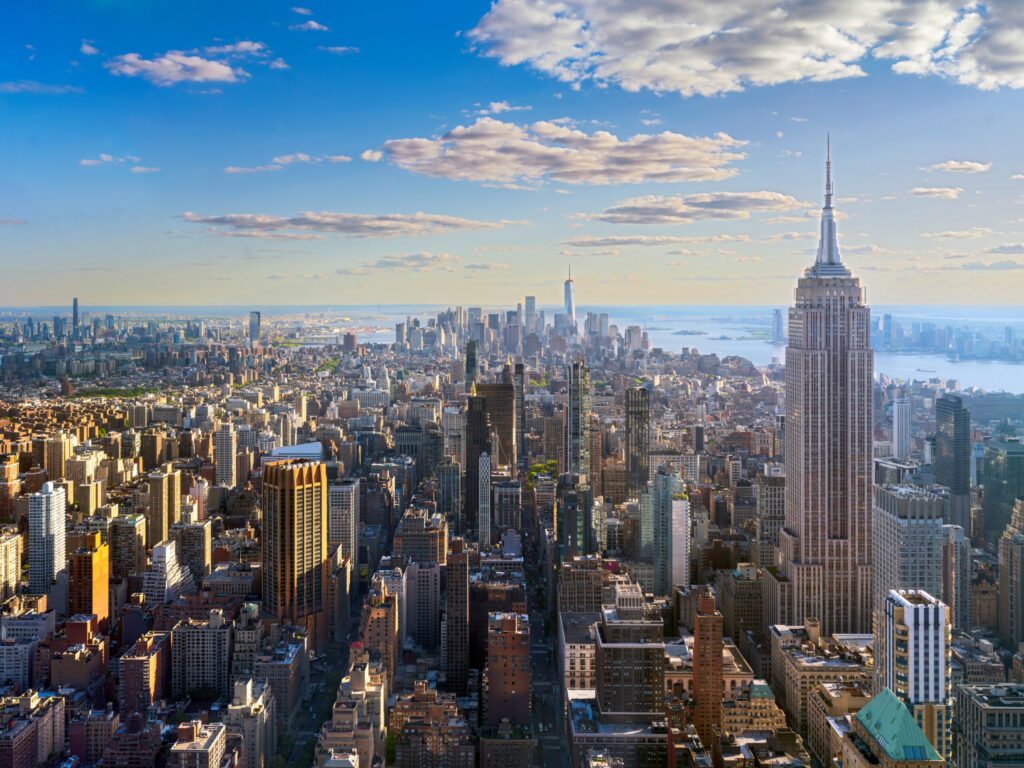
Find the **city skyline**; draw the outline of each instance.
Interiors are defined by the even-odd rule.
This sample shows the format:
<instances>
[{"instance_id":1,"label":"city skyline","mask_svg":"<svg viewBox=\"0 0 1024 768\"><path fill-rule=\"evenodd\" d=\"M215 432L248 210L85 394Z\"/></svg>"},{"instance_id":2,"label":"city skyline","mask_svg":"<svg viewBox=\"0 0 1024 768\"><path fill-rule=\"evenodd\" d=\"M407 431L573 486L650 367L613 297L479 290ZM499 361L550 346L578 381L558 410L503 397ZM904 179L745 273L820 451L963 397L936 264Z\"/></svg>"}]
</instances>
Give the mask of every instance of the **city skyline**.
<instances>
[{"instance_id":1,"label":"city skyline","mask_svg":"<svg viewBox=\"0 0 1024 768\"><path fill-rule=\"evenodd\" d=\"M578 275L581 305L734 304L784 306L814 244L818 180L827 132L842 170L835 180L847 261L865 280L873 304L929 304L954 295L959 303L1012 304L1021 286L1024 234L1017 211L1024 173L1014 147L1024 70L1015 35L1020 11L1008 3L898 3L834 14L818 2L791 9L787 22L772 22L758 3L716 16L686 2L670 10L618 14L588 0L567 3L561 16L554 3L503 0L446 7L344 8L255 3L241 19L231 6L142 9L113 4L72 9L54 26L46 6L10 10L0 94L9 183L0 194L0 244L14 257L0 305L61 305L71 294L96 307L124 294L136 305L224 305L408 303L506 303L510 294L534 293L553 304L570 265ZM684 28L683 17L709 37L728 29L747 49L704 50ZM619 49L621 24L650 39L651 56L638 62ZM785 36L806 25L791 47L771 46L765 30ZM189 271L187 282L147 279L176 268Z\"/></svg>"}]
</instances>

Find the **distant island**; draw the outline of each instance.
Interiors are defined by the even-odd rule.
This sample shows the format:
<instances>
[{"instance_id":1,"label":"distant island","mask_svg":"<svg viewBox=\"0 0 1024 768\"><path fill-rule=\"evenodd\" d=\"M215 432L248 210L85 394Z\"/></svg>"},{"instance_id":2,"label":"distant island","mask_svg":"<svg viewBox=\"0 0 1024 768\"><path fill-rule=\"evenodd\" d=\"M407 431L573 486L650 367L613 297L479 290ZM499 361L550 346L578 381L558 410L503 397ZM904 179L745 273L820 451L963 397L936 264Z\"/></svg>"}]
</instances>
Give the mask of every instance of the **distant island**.
<instances>
[{"instance_id":1,"label":"distant island","mask_svg":"<svg viewBox=\"0 0 1024 768\"><path fill-rule=\"evenodd\" d=\"M707 335L707 332L698 330L692 330L682 329L674 332L674 335L685 336L703 336Z\"/></svg>"}]
</instances>

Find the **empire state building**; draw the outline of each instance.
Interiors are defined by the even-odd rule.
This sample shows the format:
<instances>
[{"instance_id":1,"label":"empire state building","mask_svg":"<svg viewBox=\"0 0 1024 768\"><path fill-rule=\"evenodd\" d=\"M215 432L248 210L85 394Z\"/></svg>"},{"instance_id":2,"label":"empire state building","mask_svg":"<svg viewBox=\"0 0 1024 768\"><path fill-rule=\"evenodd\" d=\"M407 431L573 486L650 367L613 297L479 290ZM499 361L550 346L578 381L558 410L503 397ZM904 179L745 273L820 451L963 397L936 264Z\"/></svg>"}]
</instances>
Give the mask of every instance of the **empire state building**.
<instances>
[{"instance_id":1,"label":"empire state building","mask_svg":"<svg viewBox=\"0 0 1024 768\"><path fill-rule=\"evenodd\" d=\"M871 543L872 411L873 352L870 345L870 313L859 281L841 261L832 199L831 162L827 152L825 202L822 210L820 239L815 263L805 270L796 287L794 305L789 311L789 342L786 349L785 526L780 537L783 607L775 610L779 619L800 623L809 618L820 620L822 637L835 633L867 633L871 631L872 561Z\"/></svg>"}]
</instances>

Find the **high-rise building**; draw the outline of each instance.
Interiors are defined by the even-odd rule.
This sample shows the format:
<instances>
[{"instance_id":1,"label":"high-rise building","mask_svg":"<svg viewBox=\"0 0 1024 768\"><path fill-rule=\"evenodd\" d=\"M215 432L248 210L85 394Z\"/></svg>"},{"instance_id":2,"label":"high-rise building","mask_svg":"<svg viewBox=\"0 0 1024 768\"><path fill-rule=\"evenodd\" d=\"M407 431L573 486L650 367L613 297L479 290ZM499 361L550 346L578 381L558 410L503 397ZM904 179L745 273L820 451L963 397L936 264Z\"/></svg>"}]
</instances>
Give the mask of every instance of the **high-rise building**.
<instances>
[{"instance_id":1,"label":"high-rise building","mask_svg":"<svg viewBox=\"0 0 1024 768\"><path fill-rule=\"evenodd\" d=\"M181 595L192 592L194 585L190 571L183 566L178 557L177 545L174 540L166 540L153 546L151 554L151 568L143 574L143 592L147 604L154 605L173 602Z\"/></svg>"},{"instance_id":2,"label":"high-rise building","mask_svg":"<svg viewBox=\"0 0 1024 768\"><path fill-rule=\"evenodd\" d=\"M999 561L999 582L998 599L999 630L1005 644L1010 648L1017 648L1020 643L1024 642L1024 499L1017 499L1014 505L1010 520L999 541L998 549Z\"/></svg>"},{"instance_id":3,"label":"high-rise building","mask_svg":"<svg viewBox=\"0 0 1024 768\"><path fill-rule=\"evenodd\" d=\"M97 532L85 533L84 545L71 552L69 558L69 613L73 615L78 614L95 614L97 621L97 628L100 633L107 633L110 613L109 607L110 581L109 546L101 541L101 534Z\"/></svg>"},{"instance_id":4,"label":"high-rise building","mask_svg":"<svg viewBox=\"0 0 1024 768\"><path fill-rule=\"evenodd\" d=\"M888 688L905 704L924 733L941 757L950 759L951 695L950 663L951 657L949 609L945 604L925 591L894 589L886 597L881 618L881 626L875 652L879 681L878 689Z\"/></svg>"},{"instance_id":5,"label":"high-rise building","mask_svg":"<svg viewBox=\"0 0 1024 768\"><path fill-rule=\"evenodd\" d=\"M480 454L491 452L491 426L486 405L486 398L471 395L467 400L467 409L465 415L465 488L463 496L463 505L465 520L471 525L476 524L478 518L480 497L479 479L480 475Z\"/></svg>"},{"instance_id":6,"label":"high-rise building","mask_svg":"<svg viewBox=\"0 0 1024 768\"><path fill-rule=\"evenodd\" d=\"M174 696L183 697L197 691L216 693L217 697L230 695L231 685L231 658L233 647L233 625L230 620L226 620L220 608L210 609L207 619L188 619L178 622L171 632L172 674L172 688Z\"/></svg>"},{"instance_id":7,"label":"high-rise building","mask_svg":"<svg viewBox=\"0 0 1024 768\"><path fill-rule=\"evenodd\" d=\"M515 363L514 368L515 406L514 420L515 426L515 441L517 464L517 470L520 476L525 476L527 471L528 459L526 448L526 414L525 399L528 379L524 363Z\"/></svg>"},{"instance_id":8,"label":"high-rise building","mask_svg":"<svg viewBox=\"0 0 1024 768\"><path fill-rule=\"evenodd\" d=\"M954 754L959 768L993 768L1019 766L1024 752L1024 683L1010 684L965 684L956 686L954 730Z\"/></svg>"},{"instance_id":9,"label":"high-rise building","mask_svg":"<svg viewBox=\"0 0 1024 768\"><path fill-rule=\"evenodd\" d=\"M557 502L557 539L560 561L565 562L581 555L597 554L597 537L594 530L593 501L592 492L585 475L562 473L558 478L556 494Z\"/></svg>"},{"instance_id":10,"label":"high-rise building","mask_svg":"<svg viewBox=\"0 0 1024 768\"><path fill-rule=\"evenodd\" d=\"M820 241L816 261L797 283L795 303L789 314L789 341L786 352L786 523L781 539L784 568L796 618L812 617L821 619L823 634L867 631L871 625L871 526L873 355L870 343L870 309L866 306L860 282L841 261L837 242L830 163L827 159L825 204L822 212Z\"/></svg>"},{"instance_id":11,"label":"high-rise building","mask_svg":"<svg viewBox=\"0 0 1024 768\"><path fill-rule=\"evenodd\" d=\"M693 671L693 692L695 701L694 724L703 744L712 745L715 728L720 726L722 721L722 703L724 695L722 651L723 645L723 616L716 608L714 594L707 587L698 599L694 620Z\"/></svg>"},{"instance_id":12,"label":"high-rise building","mask_svg":"<svg viewBox=\"0 0 1024 768\"><path fill-rule=\"evenodd\" d=\"M776 463L770 463L763 466L762 473L758 475L754 486L756 502L755 534L756 542L756 563L762 567L774 567L776 563L776 555L779 545L781 532L785 523L785 487L786 483L784 465Z\"/></svg>"},{"instance_id":13,"label":"high-rise building","mask_svg":"<svg viewBox=\"0 0 1024 768\"><path fill-rule=\"evenodd\" d=\"M146 567L146 518L140 514L120 515L112 519L108 535L111 549L111 577L115 580L126 579L131 573L142 573Z\"/></svg>"},{"instance_id":14,"label":"high-rise building","mask_svg":"<svg viewBox=\"0 0 1024 768\"><path fill-rule=\"evenodd\" d=\"M476 385L476 395L485 398L487 413L490 421L492 446L491 447L492 465L510 467L514 469L517 465L516 427L516 392L511 371L506 367L502 383L480 383Z\"/></svg>"},{"instance_id":15,"label":"high-rise building","mask_svg":"<svg viewBox=\"0 0 1024 768\"><path fill-rule=\"evenodd\" d=\"M239 768L268 768L276 751L275 698L266 680L254 681L250 676L233 681L233 700L222 712L228 735L238 738L241 744Z\"/></svg>"},{"instance_id":16,"label":"high-rise building","mask_svg":"<svg viewBox=\"0 0 1024 768\"><path fill-rule=\"evenodd\" d=\"M479 371L479 365L477 357L477 345L475 339L469 339L467 343L465 357L465 388L467 392L471 392L477 380Z\"/></svg>"},{"instance_id":17,"label":"high-rise building","mask_svg":"<svg viewBox=\"0 0 1024 768\"><path fill-rule=\"evenodd\" d=\"M47 474L47 479L51 481L60 480L65 477L65 468L67 459L71 457L77 441L73 435L63 431L59 431L46 439L44 451L43 464Z\"/></svg>"},{"instance_id":18,"label":"high-rise building","mask_svg":"<svg viewBox=\"0 0 1024 768\"><path fill-rule=\"evenodd\" d=\"M943 575L942 601L950 608L950 621L956 630L967 632L971 627L971 611L972 549L970 538L962 527L954 525L943 525L944 538L942 571Z\"/></svg>"},{"instance_id":19,"label":"high-rise building","mask_svg":"<svg viewBox=\"0 0 1024 768\"><path fill-rule=\"evenodd\" d=\"M480 454L478 465L478 495L477 536L479 548L483 550L490 547L492 538L492 496L491 485L492 471L490 454L486 451Z\"/></svg>"},{"instance_id":20,"label":"high-rise building","mask_svg":"<svg viewBox=\"0 0 1024 768\"><path fill-rule=\"evenodd\" d=\"M198 720L179 724L176 734L178 739L171 747L168 760L168 768L220 768L224 759L227 743L227 733L225 725L220 722L204 723Z\"/></svg>"},{"instance_id":21,"label":"high-rise building","mask_svg":"<svg viewBox=\"0 0 1024 768\"><path fill-rule=\"evenodd\" d=\"M894 458L901 459L909 459L911 451L911 409L909 397L899 396L892 401L892 453Z\"/></svg>"},{"instance_id":22,"label":"high-rise building","mask_svg":"<svg viewBox=\"0 0 1024 768\"><path fill-rule=\"evenodd\" d=\"M601 718L610 721L650 721L651 716L664 717L664 692L665 646L663 638L663 624L657 612L645 603L642 589L636 583L617 584L614 589L614 605L604 607L595 635L596 695ZM721 670L721 648L720 644L718 665Z\"/></svg>"},{"instance_id":23,"label":"high-rise building","mask_svg":"<svg viewBox=\"0 0 1024 768\"><path fill-rule=\"evenodd\" d=\"M632 387L625 391L625 417L626 439L625 450L627 473L627 481L630 494L637 495L645 488L650 474L649 464L650 460L650 392L644 387Z\"/></svg>"},{"instance_id":24,"label":"high-rise building","mask_svg":"<svg viewBox=\"0 0 1024 768\"><path fill-rule=\"evenodd\" d=\"M176 541L179 555L183 566L190 572L193 582L198 585L212 570L212 520L206 519L192 522L181 522L174 525L171 530L171 537Z\"/></svg>"},{"instance_id":25,"label":"high-rise building","mask_svg":"<svg viewBox=\"0 0 1024 768\"><path fill-rule=\"evenodd\" d=\"M983 534L985 542L994 542L1002 533L1010 519L1016 498L1024 498L1024 443L1018 438L1014 437L985 443L980 478L984 491L983 500L984 522ZM979 533L971 528L972 534Z\"/></svg>"},{"instance_id":26,"label":"high-rise building","mask_svg":"<svg viewBox=\"0 0 1024 768\"><path fill-rule=\"evenodd\" d=\"M564 309L566 320L571 333L575 335L576 321L575 288L571 274L571 268L570 266L568 276L564 284Z\"/></svg>"},{"instance_id":27,"label":"high-rise building","mask_svg":"<svg viewBox=\"0 0 1024 768\"><path fill-rule=\"evenodd\" d=\"M237 467L236 463L237 445L237 435L231 423L225 421L213 435L214 451L215 477L217 485L233 488L237 485Z\"/></svg>"},{"instance_id":28,"label":"high-rise building","mask_svg":"<svg viewBox=\"0 0 1024 768\"><path fill-rule=\"evenodd\" d=\"M166 464L160 468L150 473L147 478L150 492L150 501L147 517L146 536L149 547L170 537L170 528L181 519L181 471L174 470L170 464Z\"/></svg>"},{"instance_id":29,"label":"high-rise building","mask_svg":"<svg viewBox=\"0 0 1024 768\"><path fill-rule=\"evenodd\" d=\"M299 460L268 462L263 469L263 608L280 622L306 627L311 646L318 649L325 646L328 626L326 613L328 485L325 464Z\"/></svg>"},{"instance_id":30,"label":"high-rise building","mask_svg":"<svg viewBox=\"0 0 1024 768\"><path fill-rule=\"evenodd\" d=\"M587 475L590 469L590 414L591 410L590 377L589 369L584 359L577 357L569 365L567 371L568 392L565 425L565 452L566 472L576 474Z\"/></svg>"},{"instance_id":31,"label":"high-rise building","mask_svg":"<svg viewBox=\"0 0 1024 768\"><path fill-rule=\"evenodd\" d=\"M437 472L437 510L449 520L449 529L459 534L463 533L464 523L462 512L462 467L458 460L450 456L444 456L439 464Z\"/></svg>"},{"instance_id":32,"label":"high-rise building","mask_svg":"<svg viewBox=\"0 0 1024 768\"><path fill-rule=\"evenodd\" d=\"M690 518L688 501L679 494L679 477L667 467L661 467L656 473L651 487L652 499L654 594L658 596L669 596L675 584L689 585Z\"/></svg>"},{"instance_id":33,"label":"high-rise building","mask_svg":"<svg viewBox=\"0 0 1024 768\"><path fill-rule=\"evenodd\" d=\"M29 498L28 532L29 586L30 593L39 595L50 594L55 584L66 578L65 526L66 522L66 493L64 487L47 481L39 492L31 494Z\"/></svg>"},{"instance_id":34,"label":"high-rise building","mask_svg":"<svg viewBox=\"0 0 1024 768\"><path fill-rule=\"evenodd\" d=\"M469 635L469 553L463 539L455 538L451 542L446 569L446 616L447 650L446 659L448 689L460 695L465 694L468 677Z\"/></svg>"},{"instance_id":35,"label":"high-rise building","mask_svg":"<svg viewBox=\"0 0 1024 768\"><path fill-rule=\"evenodd\" d=\"M777 308L773 310L772 325L772 343L776 345L780 345L785 343L784 317L782 309Z\"/></svg>"},{"instance_id":36,"label":"high-rise building","mask_svg":"<svg viewBox=\"0 0 1024 768\"><path fill-rule=\"evenodd\" d=\"M872 609L881 612L892 589L922 590L930 594L941 595L943 583L943 549L945 538L943 517L944 503L942 498L928 490L917 486L876 485L873 489L873 508L872 529L874 564L873 573L874 591Z\"/></svg>"},{"instance_id":37,"label":"high-rise building","mask_svg":"<svg viewBox=\"0 0 1024 768\"><path fill-rule=\"evenodd\" d=\"M970 470L971 460L970 413L964 406L961 396L946 393L936 400L936 431L934 465L935 482L949 488L951 504L951 522L961 527L966 531L970 531Z\"/></svg>"},{"instance_id":38,"label":"high-rise building","mask_svg":"<svg viewBox=\"0 0 1024 768\"><path fill-rule=\"evenodd\" d=\"M531 721L531 707L532 685L530 630L528 614L493 612L488 615L487 657L483 680L483 711L485 727L497 727L504 718L514 725L528 725Z\"/></svg>"},{"instance_id":39,"label":"high-rise building","mask_svg":"<svg viewBox=\"0 0 1024 768\"><path fill-rule=\"evenodd\" d=\"M359 478L338 480L331 483L328 489L328 518L327 539L329 548L336 545L341 547L342 556L350 558L351 562L356 562L358 553L359 509Z\"/></svg>"},{"instance_id":40,"label":"high-rise building","mask_svg":"<svg viewBox=\"0 0 1024 768\"><path fill-rule=\"evenodd\" d=\"M78 339L80 326L79 301L77 297L74 297L72 307L72 322L73 336Z\"/></svg>"},{"instance_id":41,"label":"high-rise building","mask_svg":"<svg viewBox=\"0 0 1024 768\"><path fill-rule=\"evenodd\" d=\"M248 338L250 346L257 346L259 342L261 330L261 313L258 311L249 311Z\"/></svg>"},{"instance_id":42,"label":"high-rise building","mask_svg":"<svg viewBox=\"0 0 1024 768\"><path fill-rule=\"evenodd\" d=\"M531 295L525 296L525 316L524 320L526 333L531 333L535 331L536 317L536 297Z\"/></svg>"}]
</instances>

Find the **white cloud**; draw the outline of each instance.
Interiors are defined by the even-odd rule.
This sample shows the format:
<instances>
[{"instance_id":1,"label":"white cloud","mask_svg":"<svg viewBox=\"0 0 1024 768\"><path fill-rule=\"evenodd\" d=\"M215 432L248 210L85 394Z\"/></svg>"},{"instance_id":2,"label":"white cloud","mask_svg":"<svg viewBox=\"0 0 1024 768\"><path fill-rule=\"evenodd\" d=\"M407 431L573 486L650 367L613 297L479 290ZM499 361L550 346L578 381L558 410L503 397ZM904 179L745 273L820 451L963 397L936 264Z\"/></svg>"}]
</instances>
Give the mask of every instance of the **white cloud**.
<instances>
[{"instance_id":1,"label":"white cloud","mask_svg":"<svg viewBox=\"0 0 1024 768\"><path fill-rule=\"evenodd\" d=\"M1015 174L1011 176L1012 181L1013 180L1024 180L1024 174Z\"/></svg>"},{"instance_id":2,"label":"white cloud","mask_svg":"<svg viewBox=\"0 0 1024 768\"><path fill-rule=\"evenodd\" d=\"M300 15L307 16L311 16L313 12L309 9L304 7L292 7L290 10L295 13Z\"/></svg>"},{"instance_id":3,"label":"white cloud","mask_svg":"<svg viewBox=\"0 0 1024 768\"><path fill-rule=\"evenodd\" d=\"M186 211L181 218L191 223L208 225L213 232L226 232L243 236L255 236L274 235L286 237L308 233L362 238L419 236L467 231L500 229L520 222L505 220L491 221L470 219L447 215L417 212L412 214L374 214L319 212L304 212L289 218L264 214L230 214L206 216Z\"/></svg>"},{"instance_id":4,"label":"white cloud","mask_svg":"<svg viewBox=\"0 0 1024 768\"><path fill-rule=\"evenodd\" d=\"M499 262L481 262L479 263L468 263L464 265L465 269L480 271L502 271L510 269L511 265Z\"/></svg>"},{"instance_id":5,"label":"white cloud","mask_svg":"<svg viewBox=\"0 0 1024 768\"><path fill-rule=\"evenodd\" d=\"M94 167L106 165L130 165L129 172L136 173L147 173L158 172L160 168L149 167L141 165L141 158L133 155L119 156L114 156L108 153L102 153L94 158L85 158L78 161L79 165L85 167Z\"/></svg>"},{"instance_id":6,"label":"white cloud","mask_svg":"<svg viewBox=\"0 0 1024 768\"><path fill-rule=\"evenodd\" d=\"M1024 269L1024 261L1014 260L999 260L1001 261L983 262L985 261L968 262L958 266L957 268L965 270L996 271L1015 270Z\"/></svg>"},{"instance_id":7,"label":"white cloud","mask_svg":"<svg viewBox=\"0 0 1024 768\"><path fill-rule=\"evenodd\" d=\"M137 165L133 166L129 169L131 173L140 174L147 174L160 172L161 168Z\"/></svg>"},{"instance_id":8,"label":"white cloud","mask_svg":"<svg viewBox=\"0 0 1024 768\"><path fill-rule=\"evenodd\" d=\"M490 102L488 105L477 110L476 114L481 116L496 115L510 112L529 111L533 108L530 106L525 106L513 105L506 101L500 101L496 102Z\"/></svg>"},{"instance_id":9,"label":"white cloud","mask_svg":"<svg viewBox=\"0 0 1024 768\"><path fill-rule=\"evenodd\" d=\"M951 230L932 232L925 232L920 234L921 237L931 239L950 240L971 239L983 237L994 233L991 229L984 227L974 227L963 230Z\"/></svg>"},{"instance_id":10,"label":"white cloud","mask_svg":"<svg viewBox=\"0 0 1024 768\"><path fill-rule=\"evenodd\" d=\"M379 162L383 157L383 153L378 150L365 150L360 153L360 157L363 161L370 162Z\"/></svg>"},{"instance_id":11,"label":"white cloud","mask_svg":"<svg viewBox=\"0 0 1024 768\"><path fill-rule=\"evenodd\" d=\"M288 29L295 31L329 31L328 27L311 19L303 23L299 24L290 25Z\"/></svg>"},{"instance_id":12,"label":"white cloud","mask_svg":"<svg viewBox=\"0 0 1024 768\"><path fill-rule=\"evenodd\" d=\"M1024 243L1010 243L991 248L988 252L994 254L1024 254Z\"/></svg>"},{"instance_id":13,"label":"white cloud","mask_svg":"<svg viewBox=\"0 0 1024 768\"><path fill-rule=\"evenodd\" d=\"M949 160L927 166L922 170L968 173L981 173L989 171L993 165L991 162L983 163L975 161L955 160Z\"/></svg>"},{"instance_id":14,"label":"white cloud","mask_svg":"<svg viewBox=\"0 0 1024 768\"><path fill-rule=\"evenodd\" d=\"M99 54L99 50L93 45L91 41L83 39L79 49L81 54L90 56Z\"/></svg>"},{"instance_id":15,"label":"white cloud","mask_svg":"<svg viewBox=\"0 0 1024 768\"><path fill-rule=\"evenodd\" d=\"M808 122L806 117L796 116L792 116L794 117L790 117L790 121L798 123L804 123Z\"/></svg>"},{"instance_id":16,"label":"white cloud","mask_svg":"<svg viewBox=\"0 0 1024 768\"><path fill-rule=\"evenodd\" d=\"M285 62L283 58L278 57L273 60L268 65L270 69L279 70L285 70L290 69L289 65Z\"/></svg>"},{"instance_id":17,"label":"white cloud","mask_svg":"<svg viewBox=\"0 0 1024 768\"><path fill-rule=\"evenodd\" d=\"M983 3L960 0L893 0L850 3L837 0L733 0L729 3L685 0L497 0L467 36L475 50L508 66L525 65L575 87L586 81L617 85L628 91L676 92L685 96L721 94L750 87L800 81L827 81L867 75L861 65L873 59L889 62L896 73L938 76L986 90L1024 87L1024 5L1016 0L989 0Z\"/></svg>"},{"instance_id":18,"label":"white cloud","mask_svg":"<svg viewBox=\"0 0 1024 768\"><path fill-rule=\"evenodd\" d=\"M350 46L318 46L319 50L338 55L341 55L359 52L359 48Z\"/></svg>"},{"instance_id":19,"label":"white cloud","mask_svg":"<svg viewBox=\"0 0 1024 768\"><path fill-rule=\"evenodd\" d=\"M562 245L574 248L608 248L631 247L660 247L685 244L699 244L729 242L750 242L750 237L746 235L737 235L721 234L708 236L648 236L644 235L626 236L606 236L602 237L588 236L583 236L563 241Z\"/></svg>"},{"instance_id":20,"label":"white cloud","mask_svg":"<svg viewBox=\"0 0 1024 768\"><path fill-rule=\"evenodd\" d=\"M951 200L959 197L963 190L959 187L916 187L911 190L911 195Z\"/></svg>"},{"instance_id":21,"label":"white cloud","mask_svg":"<svg viewBox=\"0 0 1024 768\"><path fill-rule=\"evenodd\" d=\"M256 166L229 166L224 168L224 172L228 174L249 174L278 171L290 165L301 164L319 164L324 162L336 164L341 163L347 163L351 161L351 157L344 155L333 155L317 156L304 153L293 153L273 157L270 163Z\"/></svg>"},{"instance_id":22,"label":"white cloud","mask_svg":"<svg viewBox=\"0 0 1024 768\"><path fill-rule=\"evenodd\" d=\"M786 231L788 232L775 233L766 236L761 239L768 241L789 241L807 239L811 239L818 236L815 232L811 231L804 232L800 231Z\"/></svg>"},{"instance_id":23,"label":"white cloud","mask_svg":"<svg viewBox=\"0 0 1024 768\"><path fill-rule=\"evenodd\" d=\"M204 53L211 56L224 56L241 58L252 57L258 57L267 55L270 51L264 43L256 41L243 40L236 43L204 47Z\"/></svg>"},{"instance_id":24,"label":"white cloud","mask_svg":"<svg viewBox=\"0 0 1024 768\"><path fill-rule=\"evenodd\" d=\"M57 95L73 93L83 93L82 88L75 86L59 84L50 84L27 80L9 81L0 82L0 94L15 94L24 93L44 95Z\"/></svg>"},{"instance_id":25,"label":"white cloud","mask_svg":"<svg viewBox=\"0 0 1024 768\"><path fill-rule=\"evenodd\" d=\"M551 121L540 121L527 125L519 125L484 116L469 126L458 126L438 138L412 138L388 140L383 146L391 162L406 170L431 176L507 185L536 186L548 180L574 184L606 184L721 180L733 177L737 170L728 166L746 156L737 149L746 143L723 133L702 137L693 137L667 131L655 134L638 134L624 140L604 130L591 133Z\"/></svg>"},{"instance_id":26,"label":"white cloud","mask_svg":"<svg viewBox=\"0 0 1024 768\"><path fill-rule=\"evenodd\" d=\"M114 75L130 77L140 76L157 86L166 87L183 82L203 83L210 82L236 83L248 77L248 73L241 68L233 67L229 64L180 51L170 51L150 59L145 59L137 53L130 53L117 56L106 62L104 66Z\"/></svg>"},{"instance_id":27,"label":"white cloud","mask_svg":"<svg viewBox=\"0 0 1024 768\"><path fill-rule=\"evenodd\" d=\"M613 223L638 224L683 224L705 219L749 219L753 212L784 211L806 208L808 204L786 194L770 191L749 192L725 192L705 193L681 196L644 196L628 199L600 213L583 215L582 218Z\"/></svg>"}]
</instances>

